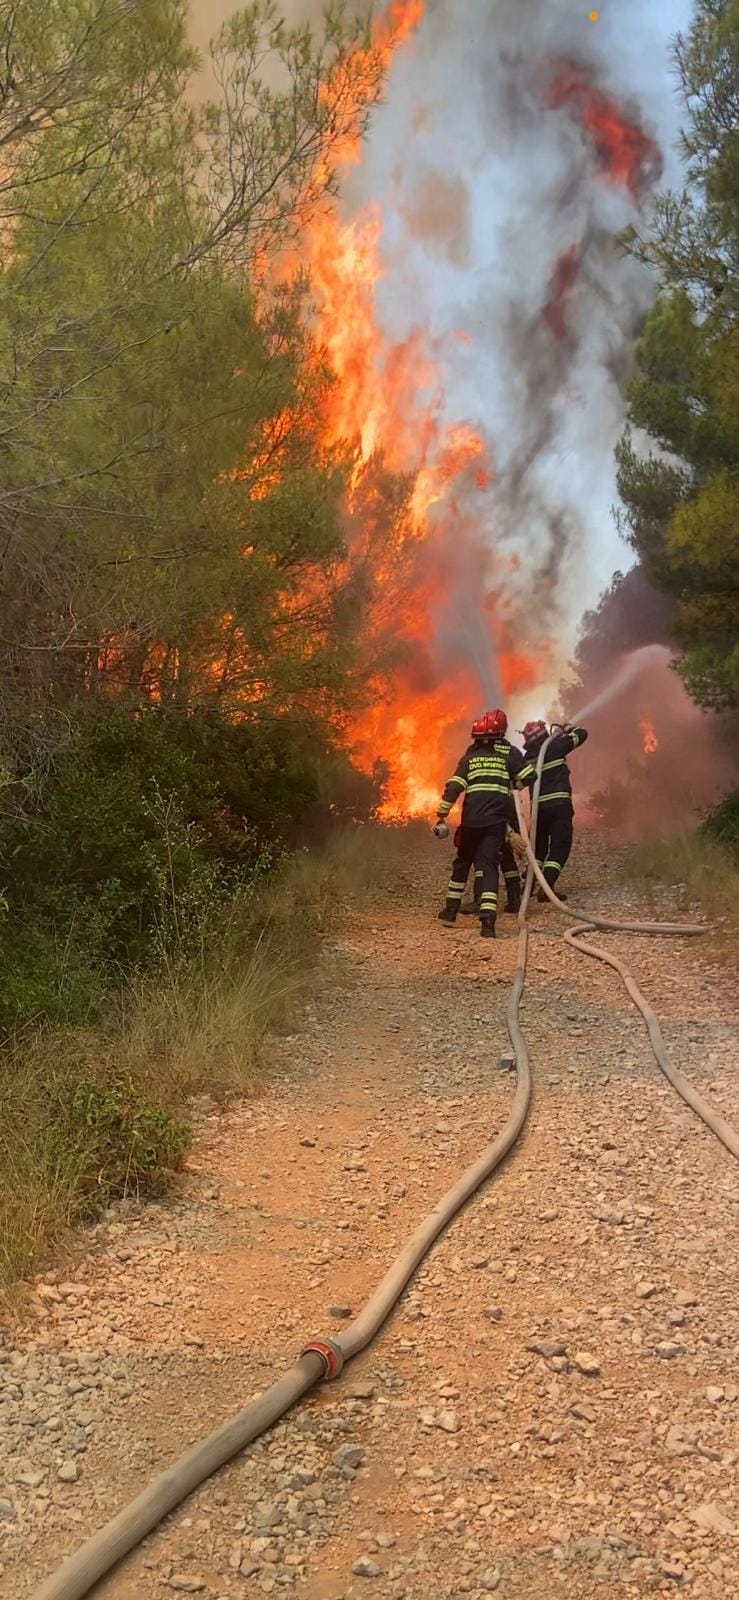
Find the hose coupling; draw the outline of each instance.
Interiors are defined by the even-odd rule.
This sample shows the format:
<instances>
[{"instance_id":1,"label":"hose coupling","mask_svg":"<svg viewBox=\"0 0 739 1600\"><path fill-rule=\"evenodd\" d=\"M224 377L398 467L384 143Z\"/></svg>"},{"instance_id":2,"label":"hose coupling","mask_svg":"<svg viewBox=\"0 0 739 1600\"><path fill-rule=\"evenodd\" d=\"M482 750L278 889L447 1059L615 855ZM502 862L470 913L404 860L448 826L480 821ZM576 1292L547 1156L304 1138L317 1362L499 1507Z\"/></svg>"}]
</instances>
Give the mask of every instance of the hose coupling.
<instances>
[{"instance_id":1,"label":"hose coupling","mask_svg":"<svg viewBox=\"0 0 739 1600\"><path fill-rule=\"evenodd\" d=\"M344 1366L344 1356L339 1344L327 1339L313 1339L300 1351L301 1357L310 1354L316 1354L323 1360L325 1369L324 1376L324 1381L331 1381L339 1376Z\"/></svg>"}]
</instances>

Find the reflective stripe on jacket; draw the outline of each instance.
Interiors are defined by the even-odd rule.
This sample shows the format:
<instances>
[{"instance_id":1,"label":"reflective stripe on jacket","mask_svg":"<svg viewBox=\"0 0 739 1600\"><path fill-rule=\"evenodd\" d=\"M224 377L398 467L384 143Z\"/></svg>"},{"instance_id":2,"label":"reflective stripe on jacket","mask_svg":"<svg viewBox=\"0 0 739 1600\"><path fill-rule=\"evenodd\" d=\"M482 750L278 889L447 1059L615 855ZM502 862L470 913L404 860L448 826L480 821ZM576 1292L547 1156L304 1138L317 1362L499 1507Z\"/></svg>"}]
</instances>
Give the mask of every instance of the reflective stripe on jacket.
<instances>
[{"instance_id":1,"label":"reflective stripe on jacket","mask_svg":"<svg viewBox=\"0 0 739 1600\"><path fill-rule=\"evenodd\" d=\"M535 765L526 760L520 750L502 738L474 741L457 764L454 775L446 783L438 811L441 818L448 814L460 795L464 795L461 820L464 827L482 828L506 823L513 785L518 788L532 783L535 775Z\"/></svg>"},{"instance_id":2,"label":"reflective stripe on jacket","mask_svg":"<svg viewBox=\"0 0 739 1600\"><path fill-rule=\"evenodd\" d=\"M554 738L547 749L542 773L539 804L549 804L558 800L572 803L571 778L567 761L567 756L584 743L589 735L584 728L575 728ZM541 737L534 743L526 746L526 756L536 765L537 757L543 741Z\"/></svg>"}]
</instances>

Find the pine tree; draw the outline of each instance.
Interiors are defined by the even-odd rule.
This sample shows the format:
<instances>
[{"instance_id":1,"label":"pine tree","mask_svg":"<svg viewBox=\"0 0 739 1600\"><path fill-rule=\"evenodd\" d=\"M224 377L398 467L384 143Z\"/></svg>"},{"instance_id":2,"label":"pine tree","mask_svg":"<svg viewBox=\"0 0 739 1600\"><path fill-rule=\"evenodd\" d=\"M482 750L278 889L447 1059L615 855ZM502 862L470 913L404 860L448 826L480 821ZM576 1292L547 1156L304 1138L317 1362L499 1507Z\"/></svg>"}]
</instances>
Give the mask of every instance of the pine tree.
<instances>
[{"instance_id":1,"label":"pine tree","mask_svg":"<svg viewBox=\"0 0 739 1600\"><path fill-rule=\"evenodd\" d=\"M628 394L628 426L617 451L619 491L624 505L627 532L652 582L675 598L674 635L682 653L678 668L698 704L719 708L739 706L739 95L739 0L699 0L696 18L687 38L677 37L676 57L688 119L683 141L687 167L686 191L660 197L650 234L630 239L630 250L657 270L662 288L636 353L636 370ZM645 434L651 448L645 455L634 432Z\"/></svg>"},{"instance_id":2,"label":"pine tree","mask_svg":"<svg viewBox=\"0 0 739 1600\"><path fill-rule=\"evenodd\" d=\"M187 40L187 0L15 0L0 11L0 339L0 682L0 707L8 752L30 744L49 751L75 705L138 689L182 705L264 703L270 712L297 698L329 708L348 678L353 622L341 524L342 461L321 449L315 422L327 376L311 348L304 311L296 294L255 301L255 262L298 227L331 184L334 153L360 130L382 75L362 28L329 9L322 32L285 26L272 0L255 0L227 22L212 46L219 103L199 107L188 92L195 59ZM352 73L361 43L361 81Z\"/></svg>"}]
</instances>

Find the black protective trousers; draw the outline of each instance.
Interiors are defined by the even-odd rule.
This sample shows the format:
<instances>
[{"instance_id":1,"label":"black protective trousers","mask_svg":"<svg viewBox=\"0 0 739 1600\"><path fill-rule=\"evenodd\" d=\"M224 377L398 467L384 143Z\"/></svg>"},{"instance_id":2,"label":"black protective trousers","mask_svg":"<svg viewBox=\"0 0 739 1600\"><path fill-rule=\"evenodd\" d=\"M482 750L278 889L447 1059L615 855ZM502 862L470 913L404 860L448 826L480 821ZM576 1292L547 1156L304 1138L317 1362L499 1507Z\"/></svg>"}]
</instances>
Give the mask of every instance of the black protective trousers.
<instances>
[{"instance_id":1,"label":"black protective trousers","mask_svg":"<svg viewBox=\"0 0 739 1600\"><path fill-rule=\"evenodd\" d=\"M453 863L450 882L447 891L446 908L458 913L471 867L483 873L480 881L479 906L481 917L495 917L497 910L498 871L506 828L505 818L501 818L500 822L484 828L459 827L457 838L457 853Z\"/></svg>"},{"instance_id":2,"label":"black protective trousers","mask_svg":"<svg viewBox=\"0 0 739 1600\"><path fill-rule=\"evenodd\" d=\"M499 869L502 874L505 884L508 909L517 910L520 902L521 880L520 873L514 853L505 835L501 850ZM481 895L483 874L482 870L476 867L474 875L474 903L478 910Z\"/></svg>"},{"instance_id":3,"label":"black protective trousers","mask_svg":"<svg viewBox=\"0 0 739 1600\"><path fill-rule=\"evenodd\" d=\"M540 801L536 827L535 854L550 887L554 886L570 855L573 839L573 805L569 800Z\"/></svg>"}]
</instances>

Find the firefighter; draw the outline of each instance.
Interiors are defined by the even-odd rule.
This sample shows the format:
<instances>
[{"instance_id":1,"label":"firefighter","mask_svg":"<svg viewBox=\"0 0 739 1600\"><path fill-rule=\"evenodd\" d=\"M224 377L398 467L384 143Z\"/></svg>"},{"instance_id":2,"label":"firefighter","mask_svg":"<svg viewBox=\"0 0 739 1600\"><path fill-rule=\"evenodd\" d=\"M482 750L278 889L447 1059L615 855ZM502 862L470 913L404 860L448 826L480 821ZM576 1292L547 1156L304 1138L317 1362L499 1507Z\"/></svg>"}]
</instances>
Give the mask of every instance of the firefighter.
<instances>
[{"instance_id":1,"label":"firefighter","mask_svg":"<svg viewBox=\"0 0 739 1600\"><path fill-rule=\"evenodd\" d=\"M573 809L571 781L567 758L574 750L582 746L588 737L587 730L566 724L555 735L546 752L541 779L535 843L535 854L547 882L553 889L570 855L573 839ZM525 755L535 766L542 743L549 735L544 721L530 721L523 729ZM536 899L546 902L547 896L541 887ZM559 894L559 899L566 900L566 895Z\"/></svg>"},{"instance_id":2,"label":"firefighter","mask_svg":"<svg viewBox=\"0 0 739 1600\"><path fill-rule=\"evenodd\" d=\"M507 717L502 710L493 710L475 722L471 729L472 742L458 763L454 776L447 782L438 809L436 828L446 833L445 820L460 795L464 795L458 846L444 907L438 919L450 926L455 923L471 866L482 873L479 901L482 938L494 938L497 909L498 872L512 783L519 787L534 781L535 767L506 739Z\"/></svg>"},{"instance_id":3,"label":"firefighter","mask_svg":"<svg viewBox=\"0 0 739 1600\"><path fill-rule=\"evenodd\" d=\"M506 831L501 849L500 866L506 889L506 912L517 915L521 902L521 878L515 855L510 842L510 833L519 835L519 824L514 802L510 796L506 814ZM474 868L473 901L460 907L462 914L479 914L483 872L481 868ZM458 849L460 839L460 829L456 830L453 842Z\"/></svg>"}]
</instances>

